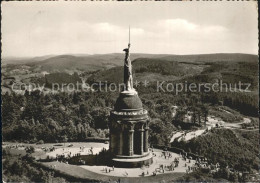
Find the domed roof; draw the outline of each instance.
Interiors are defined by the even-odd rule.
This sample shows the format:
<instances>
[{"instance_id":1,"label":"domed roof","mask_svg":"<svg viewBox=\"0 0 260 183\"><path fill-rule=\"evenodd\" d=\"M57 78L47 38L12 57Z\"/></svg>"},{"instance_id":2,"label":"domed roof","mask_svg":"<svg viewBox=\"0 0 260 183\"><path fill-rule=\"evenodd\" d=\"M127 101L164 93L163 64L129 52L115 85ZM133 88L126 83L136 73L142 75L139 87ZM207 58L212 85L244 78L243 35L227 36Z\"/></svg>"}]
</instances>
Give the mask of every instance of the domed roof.
<instances>
[{"instance_id":1,"label":"domed roof","mask_svg":"<svg viewBox=\"0 0 260 183\"><path fill-rule=\"evenodd\" d=\"M142 103L139 97L138 96L136 92L136 94L128 95L130 94L120 93L120 95L117 100L115 104L114 109L116 111L133 111L140 110L144 107L142 107Z\"/></svg>"}]
</instances>

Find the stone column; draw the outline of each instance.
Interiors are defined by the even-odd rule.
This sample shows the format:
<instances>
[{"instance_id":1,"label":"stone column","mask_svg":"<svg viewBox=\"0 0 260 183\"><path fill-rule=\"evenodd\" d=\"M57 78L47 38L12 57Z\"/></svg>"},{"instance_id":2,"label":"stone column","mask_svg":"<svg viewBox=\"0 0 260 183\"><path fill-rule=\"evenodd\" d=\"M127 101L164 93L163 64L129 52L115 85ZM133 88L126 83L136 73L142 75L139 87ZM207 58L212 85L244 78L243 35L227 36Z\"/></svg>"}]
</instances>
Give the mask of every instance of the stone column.
<instances>
[{"instance_id":1,"label":"stone column","mask_svg":"<svg viewBox=\"0 0 260 183\"><path fill-rule=\"evenodd\" d=\"M139 128L140 136L140 141L141 139L140 146L140 154L143 155L144 145L144 138L143 140L144 136L144 133L143 124L140 130Z\"/></svg>"},{"instance_id":2,"label":"stone column","mask_svg":"<svg viewBox=\"0 0 260 183\"><path fill-rule=\"evenodd\" d=\"M112 124L111 126L112 121L110 118L109 129L109 150L112 154L113 150L112 152L112 140L111 138L112 134L111 136L112 132Z\"/></svg>"},{"instance_id":3,"label":"stone column","mask_svg":"<svg viewBox=\"0 0 260 183\"><path fill-rule=\"evenodd\" d=\"M129 150L128 148L129 152L128 150L128 155L131 156L133 155L133 140L134 136L133 138L134 134L134 130L131 128L129 131L128 137L129 143L128 141L129 148L128 146Z\"/></svg>"},{"instance_id":4,"label":"stone column","mask_svg":"<svg viewBox=\"0 0 260 183\"><path fill-rule=\"evenodd\" d=\"M122 155L123 153L123 135L122 128L119 133L119 152L118 150L119 155Z\"/></svg>"},{"instance_id":5,"label":"stone column","mask_svg":"<svg viewBox=\"0 0 260 183\"><path fill-rule=\"evenodd\" d=\"M111 133L111 129L110 128L109 137L109 151L112 153L113 152L112 147L112 142L111 135L112 137Z\"/></svg>"},{"instance_id":6,"label":"stone column","mask_svg":"<svg viewBox=\"0 0 260 183\"><path fill-rule=\"evenodd\" d=\"M148 152L148 133L149 127L147 126L145 127L144 138L144 152Z\"/></svg>"},{"instance_id":7,"label":"stone column","mask_svg":"<svg viewBox=\"0 0 260 183\"><path fill-rule=\"evenodd\" d=\"M110 150L112 154L116 154L116 152L114 151L118 150L116 148L116 143L118 143L114 140L116 140L114 132L112 132L114 131L110 132Z\"/></svg>"}]
</instances>

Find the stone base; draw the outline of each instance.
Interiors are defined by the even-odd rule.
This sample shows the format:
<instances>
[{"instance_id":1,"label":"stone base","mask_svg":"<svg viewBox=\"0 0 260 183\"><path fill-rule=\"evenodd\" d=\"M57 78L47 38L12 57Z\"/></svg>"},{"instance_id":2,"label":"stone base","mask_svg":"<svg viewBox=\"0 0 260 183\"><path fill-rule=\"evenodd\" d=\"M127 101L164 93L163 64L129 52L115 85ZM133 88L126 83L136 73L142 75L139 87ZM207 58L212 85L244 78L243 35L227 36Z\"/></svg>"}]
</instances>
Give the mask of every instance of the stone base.
<instances>
[{"instance_id":1,"label":"stone base","mask_svg":"<svg viewBox=\"0 0 260 183\"><path fill-rule=\"evenodd\" d=\"M125 95L137 95L137 91L134 89L130 90L126 90L121 92L120 94Z\"/></svg>"},{"instance_id":2,"label":"stone base","mask_svg":"<svg viewBox=\"0 0 260 183\"><path fill-rule=\"evenodd\" d=\"M151 153L147 153L147 154L143 156L137 155L139 156L132 156L126 157L128 156L120 157L116 157L112 159L112 166L122 168L139 168L143 166L147 166L153 163L153 157Z\"/></svg>"}]
</instances>

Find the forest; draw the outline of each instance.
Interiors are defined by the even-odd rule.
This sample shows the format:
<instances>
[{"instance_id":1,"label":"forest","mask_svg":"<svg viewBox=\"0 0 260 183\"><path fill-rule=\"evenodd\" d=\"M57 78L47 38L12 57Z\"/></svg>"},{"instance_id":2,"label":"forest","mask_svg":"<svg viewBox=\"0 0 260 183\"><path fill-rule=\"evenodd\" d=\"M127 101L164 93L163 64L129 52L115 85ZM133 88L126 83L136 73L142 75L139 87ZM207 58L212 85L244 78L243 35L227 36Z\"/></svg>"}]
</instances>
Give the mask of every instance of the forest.
<instances>
[{"instance_id":1,"label":"forest","mask_svg":"<svg viewBox=\"0 0 260 183\"><path fill-rule=\"evenodd\" d=\"M172 146L181 148L188 152L194 152L198 154L207 158L209 162L214 164L219 163L221 167L228 167L238 171L245 172L247 171L250 172L253 170L258 170L259 163L260 163L258 155L259 151L258 150L258 131L251 131L249 134L248 131L238 130L234 131L229 129L213 129L207 134L193 139L187 142L183 141L179 142L173 142Z\"/></svg>"},{"instance_id":2,"label":"forest","mask_svg":"<svg viewBox=\"0 0 260 183\"><path fill-rule=\"evenodd\" d=\"M119 93L117 92L78 92L68 93L62 92L54 94L49 94L45 95L37 90L31 93L27 92L23 96L15 93L2 95L2 114L3 140L11 141L36 142L42 140L45 142L57 142L66 140L71 141L83 141L88 137L95 137L104 138L108 137L108 118L110 110L113 109L114 104ZM151 119L150 125L152 130L150 139L152 144L167 144L167 138L176 127L174 124L178 121L182 121L184 116L188 111L192 111L195 116L197 122L202 125L209 112L209 108L220 105L219 101L223 101L221 105L229 106L242 113L255 116L257 110L254 97L249 95L236 94L196 93L182 93L178 95L171 93L164 93L150 92L154 89L152 85L149 87L138 87L139 95L143 103L143 107L149 111L149 115ZM173 106L179 106L176 117L172 116L173 110Z\"/></svg>"},{"instance_id":3,"label":"forest","mask_svg":"<svg viewBox=\"0 0 260 183\"><path fill-rule=\"evenodd\" d=\"M200 136L187 142L183 141L170 143L169 139L173 131L196 129L202 127L210 114L219 117L228 122L233 123L240 122L244 115L251 117L258 117L258 77L257 62L253 59L247 62L224 62L212 62L205 59L199 62L177 62L173 58L155 59L140 58L133 61L134 75L134 80L140 80L147 79L149 83L146 87L141 82L139 86L135 86L144 108L148 110L151 119L149 124L150 130L149 141L150 145L171 146L181 148L188 152L192 152L207 157L210 162L214 163L219 162L224 173L226 165L241 172L257 170L259 162L257 144L258 146L258 131L247 132L242 130L214 129L205 135ZM60 92L47 94L37 90L30 92L26 91L24 95L18 94L14 92L2 94L2 135L3 141L7 141L31 143L83 142L89 139L105 139L109 137L108 125L110 112L113 108L116 100L119 95L119 91L114 92L101 90L97 87L89 91ZM123 70L121 66L105 70L97 70L93 72L84 72L80 74L52 73L41 78L34 78L36 83L45 84L48 88L54 83L75 83L80 81L80 77L86 77L89 84L104 81L108 83L122 83ZM239 81L251 83L250 92L207 92L202 88L201 92L182 91L178 93L174 92L157 92L157 80L165 80L174 84L186 82L188 84L213 83L220 80L234 84ZM15 161L10 161L7 153L4 165L8 171L14 169L18 175L24 175L28 176L28 172L21 170L21 165L29 160L16 157ZM179 181L192 180L196 177L202 180L221 177L226 180L235 181L237 177L217 175L208 178L206 173L199 171L193 175L188 175ZM35 176L37 181L46 181L51 176L43 170L35 170L33 165L28 164L27 169L37 174L42 175L43 179ZM183 122L185 117L190 111L192 115L192 123L187 127ZM231 111L232 115L228 115L218 110L219 108ZM15 172L6 172L7 176Z\"/></svg>"}]
</instances>

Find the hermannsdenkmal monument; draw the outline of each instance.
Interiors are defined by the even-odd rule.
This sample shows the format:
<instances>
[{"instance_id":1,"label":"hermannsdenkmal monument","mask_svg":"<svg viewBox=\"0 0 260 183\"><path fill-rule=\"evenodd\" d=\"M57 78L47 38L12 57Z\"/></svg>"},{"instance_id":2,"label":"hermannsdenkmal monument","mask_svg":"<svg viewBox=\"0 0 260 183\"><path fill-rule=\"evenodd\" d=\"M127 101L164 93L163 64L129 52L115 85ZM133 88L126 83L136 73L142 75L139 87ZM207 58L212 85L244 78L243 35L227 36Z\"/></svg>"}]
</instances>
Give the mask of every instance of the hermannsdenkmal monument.
<instances>
[{"instance_id":1,"label":"hermannsdenkmal monument","mask_svg":"<svg viewBox=\"0 0 260 183\"><path fill-rule=\"evenodd\" d=\"M133 83L132 68L130 57L130 29L129 31L129 41L128 48L124 49L125 53L124 68L124 90L120 94L115 104L114 109L110 114L110 121L109 125L110 133L110 142L109 147L112 158L112 165L116 167L120 167L131 168L140 167L150 165L153 161L152 155L149 151L148 134L149 136L149 126L148 128L149 119L147 110L143 109L142 103L136 91L133 87Z\"/></svg>"}]
</instances>

